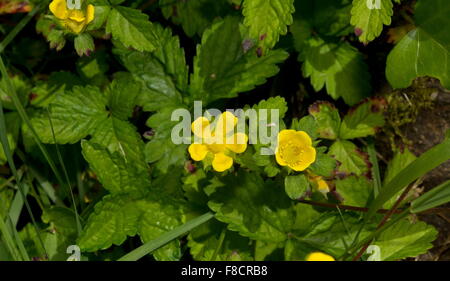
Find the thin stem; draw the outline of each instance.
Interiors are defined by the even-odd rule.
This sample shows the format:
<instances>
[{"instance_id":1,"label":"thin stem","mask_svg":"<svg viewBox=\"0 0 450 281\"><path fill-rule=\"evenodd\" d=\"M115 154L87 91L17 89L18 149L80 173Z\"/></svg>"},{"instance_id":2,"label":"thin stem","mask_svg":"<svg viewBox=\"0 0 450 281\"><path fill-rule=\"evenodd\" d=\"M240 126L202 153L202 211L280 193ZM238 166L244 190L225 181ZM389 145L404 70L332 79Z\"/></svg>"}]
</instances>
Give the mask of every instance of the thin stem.
<instances>
[{"instance_id":1,"label":"thin stem","mask_svg":"<svg viewBox=\"0 0 450 281\"><path fill-rule=\"evenodd\" d=\"M329 208L336 209L337 207L341 209L346 210L361 212L367 212L369 208L351 206L345 205L335 204L320 202L315 202L315 201L299 199L300 200L296 200L300 203L307 204L315 206L324 207ZM383 214L387 214L390 210L385 209L381 209L376 212ZM402 211L400 210L395 210L395 213L399 213Z\"/></svg>"},{"instance_id":2,"label":"thin stem","mask_svg":"<svg viewBox=\"0 0 450 281\"><path fill-rule=\"evenodd\" d=\"M226 234L226 228L225 226L221 233L219 239L218 245L215 250L211 259L211 261L216 261L216 259L220 250L222 247Z\"/></svg>"}]
</instances>

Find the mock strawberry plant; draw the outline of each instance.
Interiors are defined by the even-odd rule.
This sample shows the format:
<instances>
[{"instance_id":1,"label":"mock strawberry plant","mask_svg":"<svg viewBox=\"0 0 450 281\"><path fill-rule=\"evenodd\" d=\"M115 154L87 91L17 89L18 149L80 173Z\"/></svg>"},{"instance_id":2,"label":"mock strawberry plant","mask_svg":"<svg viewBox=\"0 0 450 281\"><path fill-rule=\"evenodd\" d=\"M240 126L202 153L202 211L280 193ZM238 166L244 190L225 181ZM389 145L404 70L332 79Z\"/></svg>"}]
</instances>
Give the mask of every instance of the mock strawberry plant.
<instances>
[{"instance_id":1,"label":"mock strawberry plant","mask_svg":"<svg viewBox=\"0 0 450 281\"><path fill-rule=\"evenodd\" d=\"M429 172L450 159L450 135L440 131L439 140L420 153L405 137L405 126L397 126L393 119L415 126L411 116L417 117L423 109L433 110L446 100L436 96L449 94L450 39L448 35L450 3L446 0L238 0L134 0L79 0L25 1L7 0L0 8L6 19L0 23L0 141L0 260L130 260L185 261L291 261L400 260L416 257L430 250L440 230L421 220L419 214L443 212L440 206L450 201L448 176L429 183L423 182ZM69 258L68 249L78 252ZM397 101L405 96L403 106Z\"/></svg>"}]
</instances>

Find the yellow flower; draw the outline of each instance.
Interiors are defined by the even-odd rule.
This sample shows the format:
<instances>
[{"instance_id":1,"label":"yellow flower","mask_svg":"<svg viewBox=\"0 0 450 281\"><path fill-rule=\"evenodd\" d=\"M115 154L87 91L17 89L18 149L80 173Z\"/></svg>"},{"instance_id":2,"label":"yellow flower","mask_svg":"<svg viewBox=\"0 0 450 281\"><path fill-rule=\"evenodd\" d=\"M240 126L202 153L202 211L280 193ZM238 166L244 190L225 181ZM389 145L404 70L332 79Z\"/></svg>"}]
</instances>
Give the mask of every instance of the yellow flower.
<instances>
[{"instance_id":1,"label":"yellow flower","mask_svg":"<svg viewBox=\"0 0 450 281\"><path fill-rule=\"evenodd\" d=\"M192 130L195 136L201 140L201 143L194 143L189 146L188 150L192 159L196 161L203 161L210 152L213 156L212 166L215 171L222 172L232 167L233 163L233 158L231 157L233 153L242 153L247 149L248 136L243 133L234 133L234 129L239 119L229 112L224 112L218 119L214 131L211 130L211 127L208 119L201 117L196 120L192 123Z\"/></svg>"},{"instance_id":2,"label":"yellow flower","mask_svg":"<svg viewBox=\"0 0 450 281\"><path fill-rule=\"evenodd\" d=\"M328 183L320 176L316 175L312 173L309 173L309 179L313 184L313 186L317 188L320 192L326 195L330 190Z\"/></svg>"},{"instance_id":3,"label":"yellow flower","mask_svg":"<svg viewBox=\"0 0 450 281\"><path fill-rule=\"evenodd\" d=\"M83 31L88 24L93 21L94 17L94 6L90 4L80 10L76 9L67 9L67 0L53 0L49 6L50 10L60 21L63 26L73 32L77 34Z\"/></svg>"},{"instance_id":4,"label":"yellow flower","mask_svg":"<svg viewBox=\"0 0 450 281\"><path fill-rule=\"evenodd\" d=\"M306 261L335 261L335 259L331 256L327 254L320 252L312 252L306 257Z\"/></svg>"},{"instance_id":5,"label":"yellow flower","mask_svg":"<svg viewBox=\"0 0 450 281\"><path fill-rule=\"evenodd\" d=\"M278 145L276 151L276 160L280 166L287 166L296 171L303 171L311 165L315 161L316 157L316 150L312 145L312 141L308 134L302 131L288 130L282 130L278 135Z\"/></svg>"}]
</instances>

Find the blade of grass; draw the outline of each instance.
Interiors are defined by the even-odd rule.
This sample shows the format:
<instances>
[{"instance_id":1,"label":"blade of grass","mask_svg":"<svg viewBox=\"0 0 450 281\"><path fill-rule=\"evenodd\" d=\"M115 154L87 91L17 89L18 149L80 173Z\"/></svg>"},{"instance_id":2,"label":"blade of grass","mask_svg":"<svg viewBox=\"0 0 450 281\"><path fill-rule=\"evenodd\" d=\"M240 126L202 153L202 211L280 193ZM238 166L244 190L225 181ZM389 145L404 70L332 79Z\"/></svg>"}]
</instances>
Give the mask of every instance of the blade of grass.
<instances>
[{"instance_id":1,"label":"blade of grass","mask_svg":"<svg viewBox=\"0 0 450 281\"><path fill-rule=\"evenodd\" d=\"M381 189L381 178L378 160L377 157L377 153L375 147L373 138L370 138L367 146L369 157L369 159L372 165L372 174L374 181L374 197L375 199L378 195Z\"/></svg>"},{"instance_id":2,"label":"blade of grass","mask_svg":"<svg viewBox=\"0 0 450 281\"><path fill-rule=\"evenodd\" d=\"M208 212L188 222L183 225L178 227L151 241L141 246L117 260L120 261L136 261L148 254L154 251L176 239L186 233L208 221L214 217L214 213Z\"/></svg>"},{"instance_id":3,"label":"blade of grass","mask_svg":"<svg viewBox=\"0 0 450 281\"><path fill-rule=\"evenodd\" d=\"M22 240L19 235L19 234L14 225L13 225L10 217L8 217L8 225L13 236L16 242L18 248L20 252L22 257L25 261L29 261L30 259Z\"/></svg>"},{"instance_id":4,"label":"blade of grass","mask_svg":"<svg viewBox=\"0 0 450 281\"><path fill-rule=\"evenodd\" d=\"M3 220L3 218L0 218L0 232L2 235L2 241L3 239L5 245L14 261L23 261L23 259L13 239L7 226Z\"/></svg>"},{"instance_id":5,"label":"blade of grass","mask_svg":"<svg viewBox=\"0 0 450 281\"><path fill-rule=\"evenodd\" d=\"M4 153L8 161L9 166L14 177L15 177L19 192L21 195L26 207L28 213L32 221L33 225L37 232L40 243L45 250L44 244L42 239L40 235L40 230L37 224L33 213L26 197L22 183L19 176L13 159L12 154L7 137L6 122L2 103L0 98L0 138L2 145ZM9 76L5 79L11 83ZM0 63L3 64L3 62L0 55ZM3 226L4 224L3 220L2 222Z\"/></svg>"},{"instance_id":6,"label":"blade of grass","mask_svg":"<svg viewBox=\"0 0 450 281\"><path fill-rule=\"evenodd\" d=\"M447 137L442 143L437 145L424 153L420 157L415 160L399 173L388 183L382 188L379 194L371 204L365 218L367 221L382 207L384 203L413 182L441 164L450 159L450 137Z\"/></svg>"},{"instance_id":7,"label":"blade of grass","mask_svg":"<svg viewBox=\"0 0 450 281\"><path fill-rule=\"evenodd\" d=\"M78 212L76 204L72 186L69 178L67 170L60 152L59 147L56 141L55 132L54 134L54 129L48 108L47 107L47 112L50 125L53 139L55 146L58 158L58 159L63 170L66 181L69 187L70 194L73 206L76 221L77 227L78 237L81 233L82 229Z\"/></svg>"},{"instance_id":8,"label":"blade of grass","mask_svg":"<svg viewBox=\"0 0 450 281\"><path fill-rule=\"evenodd\" d=\"M15 196L11 204L9 211L9 216L14 227L16 227L20 215L23 209L24 204L24 200L19 190L15 195ZM27 196L29 191L29 187L27 184L23 184L23 191L25 196Z\"/></svg>"}]
</instances>

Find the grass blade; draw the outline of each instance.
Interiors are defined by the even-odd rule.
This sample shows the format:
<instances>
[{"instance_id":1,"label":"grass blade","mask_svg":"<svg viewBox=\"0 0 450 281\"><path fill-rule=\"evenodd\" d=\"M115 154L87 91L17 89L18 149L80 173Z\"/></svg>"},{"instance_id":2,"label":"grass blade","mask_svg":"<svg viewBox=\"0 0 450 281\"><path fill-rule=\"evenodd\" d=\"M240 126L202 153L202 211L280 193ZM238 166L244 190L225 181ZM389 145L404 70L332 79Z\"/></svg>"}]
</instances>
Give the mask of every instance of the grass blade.
<instances>
[{"instance_id":1,"label":"grass blade","mask_svg":"<svg viewBox=\"0 0 450 281\"><path fill-rule=\"evenodd\" d=\"M214 217L214 213L208 212L188 222L183 225L176 228L166 233L158 238L151 241L143 245L122 257L117 261L136 261L148 254L169 243L175 239L208 221Z\"/></svg>"}]
</instances>

